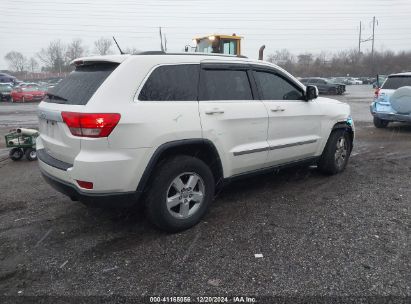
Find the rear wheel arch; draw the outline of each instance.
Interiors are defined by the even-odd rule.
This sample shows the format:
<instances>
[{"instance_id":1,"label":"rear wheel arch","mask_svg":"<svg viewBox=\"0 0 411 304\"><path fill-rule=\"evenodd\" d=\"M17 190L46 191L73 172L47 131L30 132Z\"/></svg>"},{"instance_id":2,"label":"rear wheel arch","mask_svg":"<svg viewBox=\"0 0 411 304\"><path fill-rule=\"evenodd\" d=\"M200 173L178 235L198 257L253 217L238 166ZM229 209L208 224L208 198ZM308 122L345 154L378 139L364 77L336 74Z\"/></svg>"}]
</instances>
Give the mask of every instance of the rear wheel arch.
<instances>
[{"instance_id":1,"label":"rear wheel arch","mask_svg":"<svg viewBox=\"0 0 411 304\"><path fill-rule=\"evenodd\" d=\"M222 162L215 146L210 140L198 138L200 139L191 139L179 140L166 143L163 144L157 148L151 157L146 167L137 187L137 192L142 192L146 191L151 178L152 178L152 174L161 163L174 156L179 155L186 155L196 157L203 161L203 162L209 166L213 174L216 185L216 190L220 189L223 183L224 176Z\"/></svg>"}]
</instances>

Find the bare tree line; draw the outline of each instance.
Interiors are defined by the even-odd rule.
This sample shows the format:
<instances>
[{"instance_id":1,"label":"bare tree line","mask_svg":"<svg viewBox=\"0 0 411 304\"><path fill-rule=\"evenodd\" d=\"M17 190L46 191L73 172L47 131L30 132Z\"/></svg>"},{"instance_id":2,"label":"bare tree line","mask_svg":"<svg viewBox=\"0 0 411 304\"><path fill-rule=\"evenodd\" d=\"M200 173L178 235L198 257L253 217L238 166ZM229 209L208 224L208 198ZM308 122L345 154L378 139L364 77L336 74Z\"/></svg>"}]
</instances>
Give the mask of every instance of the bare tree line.
<instances>
[{"instance_id":1,"label":"bare tree line","mask_svg":"<svg viewBox=\"0 0 411 304\"><path fill-rule=\"evenodd\" d=\"M355 49L341 51L335 54L329 54L322 52L316 55L312 53L303 53L295 55L286 49L281 49L272 54L268 55L267 60L280 66L292 74L303 77L310 76L326 77L335 76L373 76L377 74L388 74L406 71L411 71L411 51L406 51L394 52L389 50L371 53L359 53Z\"/></svg>"},{"instance_id":2,"label":"bare tree line","mask_svg":"<svg viewBox=\"0 0 411 304\"><path fill-rule=\"evenodd\" d=\"M58 40L51 41L47 47L40 50L35 56L28 58L21 53L16 51L11 51L5 55L4 59L8 62L10 69L16 72L33 72L37 71L41 65L41 71L54 72L67 72L71 70L70 62L75 59L80 57L90 55L88 48L83 43L82 39L75 39L66 44ZM112 40L107 38L102 37L94 42L94 47L93 54L106 55L113 53Z\"/></svg>"},{"instance_id":3,"label":"bare tree line","mask_svg":"<svg viewBox=\"0 0 411 304\"><path fill-rule=\"evenodd\" d=\"M281 49L267 56L267 61L275 63L295 75L303 77L308 76L321 76L325 77L334 76L373 76L378 73L385 74L411 70L411 51L394 52L389 50L371 53L360 53L356 50L343 50L337 53L333 54L322 52L318 54L308 53L293 54L288 49ZM67 72L71 70L70 62L75 59L84 56L90 55L88 48L84 45L82 39L75 39L66 44L58 40L51 41L47 47L42 49L33 57L27 58L21 53L16 51L12 51L6 54L4 58L9 64L10 69L17 72L36 72L41 66L41 71L54 72ZM105 55L113 53L113 42L111 39L102 37L94 42L93 54ZM126 53L135 53L139 51L134 48L122 50Z\"/></svg>"}]
</instances>

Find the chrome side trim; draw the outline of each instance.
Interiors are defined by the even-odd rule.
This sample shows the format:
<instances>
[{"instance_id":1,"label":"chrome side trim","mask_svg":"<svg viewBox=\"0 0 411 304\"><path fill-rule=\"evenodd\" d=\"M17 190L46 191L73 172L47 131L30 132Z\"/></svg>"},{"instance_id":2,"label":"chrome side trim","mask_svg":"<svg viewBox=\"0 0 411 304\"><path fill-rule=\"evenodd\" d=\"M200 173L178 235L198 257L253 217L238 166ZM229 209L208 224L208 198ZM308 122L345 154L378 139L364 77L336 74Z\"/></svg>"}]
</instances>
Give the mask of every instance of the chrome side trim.
<instances>
[{"instance_id":1,"label":"chrome side trim","mask_svg":"<svg viewBox=\"0 0 411 304\"><path fill-rule=\"evenodd\" d=\"M264 147L266 148L259 148L248 150L241 151L237 152L233 152L234 156L238 156L248 154L267 151L271 148L267 147Z\"/></svg>"},{"instance_id":2,"label":"chrome side trim","mask_svg":"<svg viewBox=\"0 0 411 304\"><path fill-rule=\"evenodd\" d=\"M309 144L317 142L317 139L313 139L313 140L302 141L293 143L275 146L271 147L259 148L241 151L237 152L233 152L234 157L235 156L237 156L254 153L267 151L271 150L275 150L285 148L302 145Z\"/></svg>"},{"instance_id":3,"label":"chrome side trim","mask_svg":"<svg viewBox=\"0 0 411 304\"><path fill-rule=\"evenodd\" d=\"M290 147L302 145L309 144L317 142L317 140L315 139L311 140L303 141L287 144L281 145L270 147L270 150L274 150L279 149Z\"/></svg>"}]
</instances>

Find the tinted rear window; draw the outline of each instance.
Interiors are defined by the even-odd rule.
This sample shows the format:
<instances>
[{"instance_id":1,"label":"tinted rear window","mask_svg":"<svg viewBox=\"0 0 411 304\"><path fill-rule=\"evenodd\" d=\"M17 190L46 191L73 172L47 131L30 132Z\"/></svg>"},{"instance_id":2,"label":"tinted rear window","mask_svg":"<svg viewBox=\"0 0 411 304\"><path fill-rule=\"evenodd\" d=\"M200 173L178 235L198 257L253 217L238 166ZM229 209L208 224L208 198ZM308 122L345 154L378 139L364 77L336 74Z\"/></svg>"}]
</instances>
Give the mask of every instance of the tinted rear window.
<instances>
[{"instance_id":1,"label":"tinted rear window","mask_svg":"<svg viewBox=\"0 0 411 304\"><path fill-rule=\"evenodd\" d=\"M156 68L151 74L140 92L138 99L142 101L196 101L197 97L199 73L199 65L191 64L185 64L181 65L167 65Z\"/></svg>"},{"instance_id":2,"label":"tinted rear window","mask_svg":"<svg viewBox=\"0 0 411 304\"><path fill-rule=\"evenodd\" d=\"M382 87L382 89L394 89L394 90L404 86L411 86L411 76L392 76L394 77L389 77L385 82Z\"/></svg>"},{"instance_id":3,"label":"tinted rear window","mask_svg":"<svg viewBox=\"0 0 411 304\"><path fill-rule=\"evenodd\" d=\"M252 100L253 98L250 85L246 71L238 70L202 70L201 83L200 100Z\"/></svg>"},{"instance_id":4,"label":"tinted rear window","mask_svg":"<svg viewBox=\"0 0 411 304\"><path fill-rule=\"evenodd\" d=\"M51 93L44 101L53 103L79 105L86 105L89 100L106 79L115 69L120 64L116 63L94 63L76 67L76 69L54 87L49 89L48 93Z\"/></svg>"}]
</instances>

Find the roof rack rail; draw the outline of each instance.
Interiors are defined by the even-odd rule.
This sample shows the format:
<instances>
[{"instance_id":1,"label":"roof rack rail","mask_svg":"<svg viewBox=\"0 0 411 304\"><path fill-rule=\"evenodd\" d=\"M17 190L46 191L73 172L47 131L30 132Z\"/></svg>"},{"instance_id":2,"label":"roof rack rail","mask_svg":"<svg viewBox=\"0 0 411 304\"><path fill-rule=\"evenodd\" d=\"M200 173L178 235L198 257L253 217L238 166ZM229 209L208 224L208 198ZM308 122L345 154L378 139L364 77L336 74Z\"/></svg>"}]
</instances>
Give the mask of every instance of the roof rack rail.
<instances>
[{"instance_id":1,"label":"roof rack rail","mask_svg":"<svg viewBox=\"0 0 411 304\"><path fill-rule=\"evenodd\" d=\"M194 53L183 52L169 53L162 51L144 51L134 54L135 55L188 55L207 56L218 56L235 58L248 58L247 56L241 55L234 55L215 53L208 53L192 52Z\"/></svg>"},{"instance_id":2,"label":"roof rack rail","mask_svg":"<svg viewBox=\"0 0 411 304\"><path fill-rule=\"evenodd\" d=\"M163 51L145 51L137 53L134 55L166 55L167 53Z\"/></svg>"}]
</instances>

